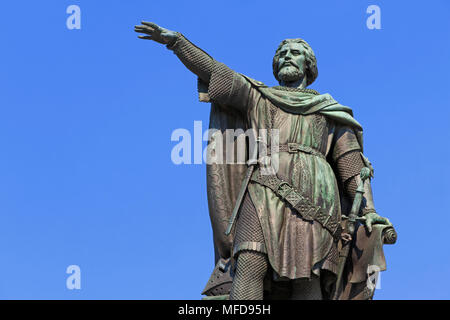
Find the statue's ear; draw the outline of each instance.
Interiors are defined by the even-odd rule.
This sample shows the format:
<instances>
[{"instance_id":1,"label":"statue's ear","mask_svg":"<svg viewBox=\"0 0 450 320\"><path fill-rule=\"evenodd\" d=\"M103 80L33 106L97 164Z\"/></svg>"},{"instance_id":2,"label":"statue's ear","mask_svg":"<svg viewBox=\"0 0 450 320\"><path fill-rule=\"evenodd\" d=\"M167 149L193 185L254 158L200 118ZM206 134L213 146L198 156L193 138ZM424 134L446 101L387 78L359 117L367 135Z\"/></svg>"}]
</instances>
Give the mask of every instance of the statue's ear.
<instances>
[{"instance_id":1,"label":"statue's ear","mask_svg":"<svg viewBox=\"0 0 450 320\"><path fill-rule=\"evenodd\" d=\"M199 78L198 77L197 88L197 89L199 97L199 101L202 102L211 102L208 92L208 84L203 81Z\"/></svg>"}]
</instances>

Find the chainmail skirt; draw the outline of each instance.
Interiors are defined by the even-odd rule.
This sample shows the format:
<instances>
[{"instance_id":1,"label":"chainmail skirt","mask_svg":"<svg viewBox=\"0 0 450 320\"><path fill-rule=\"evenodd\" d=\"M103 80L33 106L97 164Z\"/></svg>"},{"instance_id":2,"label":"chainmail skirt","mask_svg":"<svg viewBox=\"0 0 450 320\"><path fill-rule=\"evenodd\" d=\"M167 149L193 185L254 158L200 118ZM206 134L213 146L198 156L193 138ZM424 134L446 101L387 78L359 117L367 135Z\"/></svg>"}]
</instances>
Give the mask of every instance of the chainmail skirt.
<instances>
[{"instance_id":1,"label":"chainmail skirt","mask_svg":"<svg viewBox=\"0 0 450 320\"><path fill-rule=\"evenodd\" d=\"M245 196L238 216L235 233L235 237L233 249L233 256L236 256L240 252L244 250L248 250L266 253L263 233L257 213L248 192L247 192Z\"/></svg>"}]
</instances>

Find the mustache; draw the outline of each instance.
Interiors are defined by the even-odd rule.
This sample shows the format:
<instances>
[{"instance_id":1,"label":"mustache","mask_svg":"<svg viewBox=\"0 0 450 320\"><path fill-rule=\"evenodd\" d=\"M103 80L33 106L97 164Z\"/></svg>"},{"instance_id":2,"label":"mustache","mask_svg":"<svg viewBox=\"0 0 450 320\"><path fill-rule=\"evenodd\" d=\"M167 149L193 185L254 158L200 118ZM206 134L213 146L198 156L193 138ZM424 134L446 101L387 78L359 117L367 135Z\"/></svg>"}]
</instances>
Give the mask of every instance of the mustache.
<instances>
[{"instance_id":1,"label":"mustache","mask_svg":"<svg viewBox=\"0 0 450 320\"><path fill-rule=\"evenodd\" d=\"M297 64L295 62L291 61L287 61L285 62L281 65L281 69L282 68L286 66L293 66L297 68L297 69L299 68Z\"/></svg>"}]
</instances>

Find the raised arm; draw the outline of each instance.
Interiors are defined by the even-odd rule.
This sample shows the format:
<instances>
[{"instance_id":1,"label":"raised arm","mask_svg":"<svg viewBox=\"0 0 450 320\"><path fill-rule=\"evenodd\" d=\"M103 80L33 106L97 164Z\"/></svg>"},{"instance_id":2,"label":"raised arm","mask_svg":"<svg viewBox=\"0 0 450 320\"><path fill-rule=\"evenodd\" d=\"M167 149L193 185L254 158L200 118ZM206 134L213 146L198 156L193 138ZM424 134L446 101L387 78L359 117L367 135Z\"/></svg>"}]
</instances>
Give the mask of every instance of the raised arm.
<instances>
[{"instance_id":1,"label":"raised arm","mask_svg":"<svg viewBox=\"0 0 450 320\"><path fill-rule=\"evenodd\" d=\"M139 36L140 39L151 40L162 44L166 44L168 49L173 50L184 65L206 83L209 83L212 71L213 63L213 59L206 53L191 43L180 33L163 28L151 22L142 21L142 25L135 26L135 32L146 34Z\"/></svg>"},{"instance_id":2,"label":"raised arm","mask_svg":"<svg viewBox=\"0 0 450 320\"><path fill-rule=\"evenodd\" d=\"M184 65L192 72L197 75L202 82L207 86L210 99L225 105L230 105L241 110L245 110L247 106L247 101L251 86L245 78L241 75L232 70L222 63L215 60L205 52L193 44L180 33L168 30L157 25L155 23L142 21L142 25L135 26L135 31L144 34L139 36L139 39L150 40L167 45L167 48L173 51Z\"/></svg>"}]
</instances>

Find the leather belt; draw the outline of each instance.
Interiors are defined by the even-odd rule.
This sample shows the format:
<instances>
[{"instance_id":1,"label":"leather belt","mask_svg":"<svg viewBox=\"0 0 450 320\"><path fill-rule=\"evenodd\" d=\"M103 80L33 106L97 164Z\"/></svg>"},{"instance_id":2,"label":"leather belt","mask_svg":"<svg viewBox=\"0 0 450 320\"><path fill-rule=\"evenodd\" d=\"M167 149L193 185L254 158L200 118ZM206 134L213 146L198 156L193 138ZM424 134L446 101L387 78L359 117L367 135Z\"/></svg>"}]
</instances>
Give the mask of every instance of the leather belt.
<instances>
[{"instance_id":1,"label":"leather belt","mask_svg":"<svg viewBox=\"0 0 450 320\"><path fill-rule=\"evenodd\" d=\"M305 146L301 144L297 143L288 143L286 144L280 144L278 147L278 152L286 152L293 153L302 152L320 157L324 159L326 159L325 155L321 152L318 150L311 147ZM267 155L271 155L271 149L269 146L267 149Z\"/></svg>"},{"instance_id":2,"label":"leather belt","mask_svg":"<svg viewBox=\"0 0 450 320\"><path fill-rule=\"evenodd\" d=\"M340 239L342 229L340 223L336 221L336 217L331 216L322 208L311 203L311 201L303 196L287 182L280 179L275 175L262 175L260 169L258 168L253 174L251 180L270 189L279 197L290 205L304 220L311 221L316 221L330 233L336 241Z\"/></svg>"}]
</instances>

